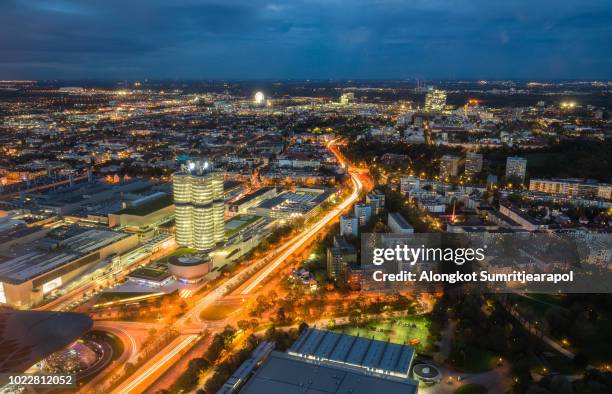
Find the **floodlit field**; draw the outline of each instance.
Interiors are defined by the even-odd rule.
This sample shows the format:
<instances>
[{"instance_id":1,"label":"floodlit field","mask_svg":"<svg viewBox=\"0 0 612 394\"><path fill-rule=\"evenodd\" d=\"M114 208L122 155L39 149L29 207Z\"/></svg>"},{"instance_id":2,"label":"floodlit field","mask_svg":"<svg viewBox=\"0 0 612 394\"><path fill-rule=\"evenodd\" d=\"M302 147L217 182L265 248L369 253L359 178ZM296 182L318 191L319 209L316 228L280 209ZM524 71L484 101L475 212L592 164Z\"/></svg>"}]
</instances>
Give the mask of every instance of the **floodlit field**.
<instances>
[{"instance_id":1,"label":"floodlit field","mask_svg":"<svg viewBox=\"0 0 612 394\"><path fill-rule=\"evenodd\" d=\"M408 317L402 317L373 321L368 323L363 326L338 326L335 331L353 335L401 344L409 344L416 347L417 351L421 351L429 346L429 330L430 322L427 316L412 316Z\"/></svg>"}]
</instances>

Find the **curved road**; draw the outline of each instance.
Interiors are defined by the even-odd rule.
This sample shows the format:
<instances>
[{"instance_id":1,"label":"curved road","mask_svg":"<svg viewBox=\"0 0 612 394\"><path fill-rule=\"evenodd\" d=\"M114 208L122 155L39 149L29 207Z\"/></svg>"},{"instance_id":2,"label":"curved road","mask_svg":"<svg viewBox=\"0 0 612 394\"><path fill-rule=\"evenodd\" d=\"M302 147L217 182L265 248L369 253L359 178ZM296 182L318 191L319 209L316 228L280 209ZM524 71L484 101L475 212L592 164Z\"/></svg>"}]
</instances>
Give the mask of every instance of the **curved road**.
<instances>
[{"instance_id":1,"label":"curved road","mask_svg":"<svg viewBox=\"0 0 612 394\"><path fill-rule=\"evenodd\" d=\"M253 290L288 258L313 237L325 226L338 216L354 203L357 201L363 188L358 172L350 170L351 179L353 184L353 190L350 196L346 198L343 202L329 212L315 224L305 229L299 234L274 251L282 253L276 257L263 259L252 268L244 270L207 295L193 308L177 321L176 325L181 326L190 325L189 322L196 322L201 323L200 315L202 311L221 299L234 288L249 279L250 283L240 294L247 295ZM341 164L345 166L345 163L340 155L332 149L335 139L328 146L336 155ZM250 279L255 271L259 271L256 276Z\"/></svg>"},{"instance_id":2,"label":"curved road","mask_svg":"<svg viewBox=\"0 0 612 394\"><path fill-rule=\"evenodd\" d=\"M104 382L107 381L108 376L115 371L114 365L123 365L128 362L133 362L137 358L138 352L138 345L136 339L125 329L118 326L117 322L95 321L93 329L108 332L120 339L123 345L123 352L113 363L108 366L99 374L79 389L79 392L84 393L91 393L96 392L97 387Z\"/></svg>"},{"instance_id":3,"label":"curved road","mask_svg":"<svg viewBox=\"0 0 612 394\"><path fill-rule=\"evenodd\" d=\"M289 257L319 232L323 228L358 200L364 185L359 177L359 171L349 167L349 172L353 186L353 191L343 202L329 212L322 218L285 243L274 251L275 257L266 257L251 267L239 273L201 299L195 306L174 323L174 327L185 333L193 329L202 330L204 322L199 319L202 311L221 299L245 281L251 281L241 294L248 294L281 265ZM176 341L165 348L129 378L129 383L121 385L116 391L125 394L142 392L160 376L165 368L198 340L199 335L180 335ZM333 140L327 146L336 156L341 165L347 167L344 158L333 148L337 140Z\"/></svg>"}]
</instances>

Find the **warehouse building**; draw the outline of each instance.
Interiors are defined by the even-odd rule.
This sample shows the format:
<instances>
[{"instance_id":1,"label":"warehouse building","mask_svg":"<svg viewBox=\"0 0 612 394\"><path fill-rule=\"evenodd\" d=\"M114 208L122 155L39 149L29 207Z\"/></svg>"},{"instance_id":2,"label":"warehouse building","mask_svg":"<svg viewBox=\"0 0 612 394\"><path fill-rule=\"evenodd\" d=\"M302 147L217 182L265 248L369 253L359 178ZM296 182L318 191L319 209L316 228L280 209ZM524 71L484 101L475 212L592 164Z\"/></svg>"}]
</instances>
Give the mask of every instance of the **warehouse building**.
<instances>
[{"instance_id":1,"label":"warehouse building","mask_svg":"<svg viewBox=\"0 0 612 394\"><path fill-rule=\"evenodd\" d=\"M391 343L315 329L307 329L286 353L274 351L263 361L261 365L239 391L246 394L317 393L342 393L365 394L371 393L400 394L414 394L418 392L418 382L408 377L415 352L410 346Z\"/></svg>"},{"instance_id":2,"label":"warehouse building","mask_svg":"<svg viewBox=\"0 0 612 394\"><path fill-rule=\"evenodd\" d=\"M135 234L130 234L103 229L71 226L56 229L50 232L44 237L27 246L22 246L14 250L3 251L0 255L0 304L7 304L17 308L27 308L40 303L54 290L60 288L81 275L91 270L111 256L118 255L137 246L139 237Z\"/></svg>"}]
</instances>

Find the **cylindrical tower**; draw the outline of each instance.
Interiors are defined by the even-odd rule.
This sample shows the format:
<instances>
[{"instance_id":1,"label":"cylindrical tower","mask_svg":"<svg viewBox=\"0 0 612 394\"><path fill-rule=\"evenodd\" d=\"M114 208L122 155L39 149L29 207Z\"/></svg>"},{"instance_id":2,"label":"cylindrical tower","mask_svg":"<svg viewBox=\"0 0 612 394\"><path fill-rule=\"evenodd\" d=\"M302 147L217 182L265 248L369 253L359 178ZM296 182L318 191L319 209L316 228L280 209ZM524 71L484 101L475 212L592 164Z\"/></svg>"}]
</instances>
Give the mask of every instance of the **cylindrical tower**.
<instances>
[{"instance_id":1,"label":"cylindrical tower","mask_svg":"<svg viewBox=\"0 0 612 394\"><path fill-rule=\"evenodd\" d=\"M213 235L215 243L223 242L225 238L224 217L224 206L223 183L223 176L218 173L213 173L211 178L213 197L213 222L214 224Z\"/></svg>"},{"instance_id":2,"label":"cylindrical tower","mask_svg":"<svg viewBox=\"0 0 612 394\"><path fill-rule=\"evenodd\" d=\"M173 190L175 205L176 239L177 244L187 247L191 246L193 241L192 232L193 225L192 224L191 186L191 175L178 173L173 176Z\"/></svg>"},{"instance_id":3,"label":"cylindrical tower","mask_svg":"<svg viewBox=\"0 0 612 394\"><path fill-rule=\"evenodd\" d=\"M214 248L217 243L224 241L224 211L223 178L221 174L213 172L207 162L203 164L199 163L191 163L181 172L174 175L173 187L174 191L176 226L176 240L179 245L193 247L200 250L209 250Z\"/></svg>"}]
</instances>

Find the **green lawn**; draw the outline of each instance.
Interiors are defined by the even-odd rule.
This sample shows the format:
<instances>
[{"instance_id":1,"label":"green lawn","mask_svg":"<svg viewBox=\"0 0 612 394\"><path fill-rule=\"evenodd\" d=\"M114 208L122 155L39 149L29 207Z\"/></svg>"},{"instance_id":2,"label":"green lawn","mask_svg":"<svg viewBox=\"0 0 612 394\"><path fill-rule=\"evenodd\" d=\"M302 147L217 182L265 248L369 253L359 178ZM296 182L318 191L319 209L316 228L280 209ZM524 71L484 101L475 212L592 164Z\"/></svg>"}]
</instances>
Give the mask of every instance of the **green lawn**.
<instances>
[{"instance_id":1,"label":"green lawn","mask_svg":"<svg viewBox=\"0 0 612 394\"><path fill-rule=\"evenodd\" d=\"M202 311L200 315L201 319L206 320L212 320L212 321L225 319L228 315L234 311L234 308L224 305L214 305L207 308Z\"/></svg>"},{"instance_id":2,"label":"green lawn","mask_svg":"<svg viewBox=\"0 0 612 394\"><path fill-rule=\"evenodd\" d=\"M417 349L417 351L422 351L429 346L429 330L430 322L427 316L411 316L409 317L399 317L388 320L379 320L371 322L362 327L348 326L339 326L333 331L379 340L402 344L413 344Z\"/></svg>"},{"instance_id":3,"label":"green lawn","mask_svg":"<svg viewBox=\"0 0 612 394\"><path fill-rule=\"evenodd\" d=\"M489 391L485 387L479 384L476 384L472 383L470 384L466 384L460 387L456 390L453 392L456 394L485 394Z\"/></svg>"},{"instance_id":4,"label":"green lawn","mask_svg":"<svg viewBox=\"0 0 612 394\"><path fill-rule=\"evenodd\" d=\"M463 372L470 373L479 373L488 371L494 368L499 358L499 356L494 353L487 350L474 347L468 347L465 352L465 356L463 359L461 354L455 354L455 352L451 353L450 360L454 367Z\"/></svg>"}]
</instances>

